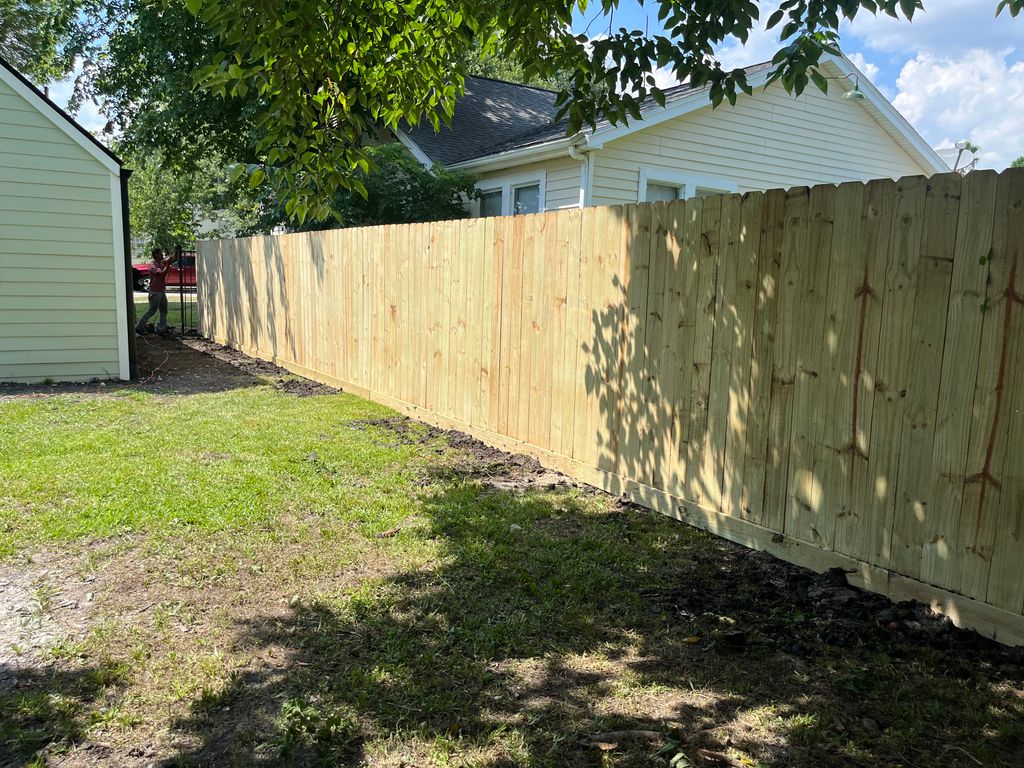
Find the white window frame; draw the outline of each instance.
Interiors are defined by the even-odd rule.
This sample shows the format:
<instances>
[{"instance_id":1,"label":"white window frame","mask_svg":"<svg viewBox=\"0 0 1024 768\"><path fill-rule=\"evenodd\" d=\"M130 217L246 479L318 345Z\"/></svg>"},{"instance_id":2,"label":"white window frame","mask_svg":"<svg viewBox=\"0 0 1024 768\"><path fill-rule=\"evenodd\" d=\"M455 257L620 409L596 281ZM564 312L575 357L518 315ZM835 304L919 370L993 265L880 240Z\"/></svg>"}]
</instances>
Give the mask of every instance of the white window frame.
<instances>
[{"instance_id":1,"label":"white window frame","mask_svg":"<svg viewBox=\"0 0 1024 768\"><path fill-rule=\"evenodd\" d=\"M697 188L709 188L726 194L736 192L738 187L735 183L709 177L701 177L679 172L672 169L650 166L641 166L639 172L638 203L646 202L647 184L651 183L677 187L679 194L678 199L683 200L691 198L695 195Z\"/></svg>"},{"instance_id":2,"label":"white window frame","mask_svg":"<svg viewBox=\"0 0 1024 768\"><path fill-rule=\"evenodd\" d=\"M518 188L537 185L539 189L538 213L545 212L546 192L546 170L532 172L528 172L488 178L477 182L476 189L482 193L501 191L502 195L502 216L514 215L512 209L513 205L514 191ZM479 200L473 200L473 217L481 217Z\"/></svg>"}]
</instances>

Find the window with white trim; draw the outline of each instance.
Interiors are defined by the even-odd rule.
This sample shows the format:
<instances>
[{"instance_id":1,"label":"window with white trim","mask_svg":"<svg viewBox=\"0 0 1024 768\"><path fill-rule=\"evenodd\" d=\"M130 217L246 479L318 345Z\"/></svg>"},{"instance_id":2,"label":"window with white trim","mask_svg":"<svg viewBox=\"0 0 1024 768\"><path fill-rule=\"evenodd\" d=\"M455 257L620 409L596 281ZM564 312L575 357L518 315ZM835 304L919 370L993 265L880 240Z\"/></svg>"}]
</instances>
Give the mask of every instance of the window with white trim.
<instances>
[{"instance_id":1,"label":"window with white trim","mask_svg":"<svg viewBox=\"0 0 1024 768\"><path fill-rule=\"evenodd\" d=\"M480 197L477 204L477 215L481 217L538 213L544 211L546 172L487 178L477 183L477 187L480 192Z\"/></svg>"},{"instance_id":2,"label":"window with white trim","mask_svg":"<svg viewBox=\"0 0 1024 768\"><path fill-rule=\"evenodd\" d=\"M698 197L706 197L718 194L728 194L736 191L737 185L723 180L693 176L665 168L645 166L639 169L638 202L649 202L668 201Z\"/></svg>"},{"instance_id":3,"label":"window with white trim","mask_svg":"<svg viewBox=\"0 0 1024 768\"><path fill-rule=\"evenodd\" d=\"M481 193L479 204L480 204L480 211L479 215L483 217L498 216L502 216L503 200L503 194L501 189L486 191Z\"/></svg>"},{"instance_id":4,"label":"window with white trim","mask_svg":"<svg viewBox=\"0 0 1024 768\"><path fill-rule=\"evenodd\" d=\"M645 197L643 202L657 202L661 201L668 202L679 199L682 195L682 191L680 187L672 184L654 181L647 181L645 187Z\"/></svg>"}]
</instances>

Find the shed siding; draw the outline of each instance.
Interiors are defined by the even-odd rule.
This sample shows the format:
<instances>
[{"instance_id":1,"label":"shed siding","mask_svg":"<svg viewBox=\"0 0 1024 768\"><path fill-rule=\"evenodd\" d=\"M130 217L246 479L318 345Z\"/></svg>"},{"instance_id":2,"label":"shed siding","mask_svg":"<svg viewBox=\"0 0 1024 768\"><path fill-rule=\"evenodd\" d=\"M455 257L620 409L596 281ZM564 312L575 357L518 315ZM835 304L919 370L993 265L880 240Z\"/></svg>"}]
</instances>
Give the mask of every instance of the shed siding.
<instances>
[{"instance_id":1,"label":"shed siding","mask_svg":"<svg viewBox=\"0 0 1024 768\"><path fill-rule=\"evenodd\" d=\"M545 199L545 210L580 207L580 175L581 163L570 158L560 158L549 161L520 166L506 170L480 174L479 182L512 174L517 175L545 171L546 180Z\"/></svg>"},{"instance_id":2,"label":"shed siding","mask_svg":"<svg viewBox=\"0 0 1024 768\"><path fill-rule=\"evenodd\" d=\"M117 300L115 285L115 252L110 171L0 79L0 381L79 380L119 376Z\"/></svg>"},{"instance_id":3,"label":"shed siding","mask_svg":"<svg viewBox=\"0 0 1024 768\"><path fill-rule=\"evenodd\" d=\"M931 171L920 166L869 113L861 104L840 99L835 89L824 95L812 85L797 99L789 95L777 83L766 90L757 89L752 97L740 96L735 107L725 104L716 109L707 107L608 143L595 153L592 186L592 205L603 205L636 202L638 198L638 171L640 166L658 166L684 174L717 179L736 185L738 192L924 174Z\"/></svg>"}]
</instances>

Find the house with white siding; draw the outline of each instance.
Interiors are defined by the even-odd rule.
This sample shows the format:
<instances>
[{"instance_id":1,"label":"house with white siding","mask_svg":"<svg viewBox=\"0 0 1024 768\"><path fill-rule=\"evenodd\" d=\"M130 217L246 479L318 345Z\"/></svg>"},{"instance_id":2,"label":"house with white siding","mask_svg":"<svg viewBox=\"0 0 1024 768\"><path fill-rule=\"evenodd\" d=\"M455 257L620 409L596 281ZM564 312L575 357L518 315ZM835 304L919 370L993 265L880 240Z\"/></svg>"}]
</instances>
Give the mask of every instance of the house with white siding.
<instances>
[{"instance_id":1,"label":"house with white siding","mask_svg":"<svg viewBox=\"0 0 1024 768\"><path fill-rule=\"evenodd\" d=\"M465 93L456 106L452 124L437 132L427 124L397 132L399 138L422 163L477 173L480 199L472 204L474 215L504 215L597 205L611 205L719 194L938 173L951 169L860 71L845 57L828 56L818 69L831 80L827 95L812 86L794 98L778 82L765 87L772 66L766 63L745 70L754 95L739 95L736 104L711 108L707 89L682 85L666 90L664 107L650 101L641 109L642 119L625 125L600 124L568 137L566 123L556 120L555 92L483 78L467 77Z\"/></svg>"},{"instance_id":2,"label":"house with white siding","mask_svg":"<svg viewBox=\"0 0 1024 768\"><path fill-rule=\"evenodd\" d=\"M131 331L132 300L130 275L126 172L121 161L7 63L0 58L0 382L81 381L96 379L129 379L133 372L134 337Z\"/></svg>"}]
</instances>

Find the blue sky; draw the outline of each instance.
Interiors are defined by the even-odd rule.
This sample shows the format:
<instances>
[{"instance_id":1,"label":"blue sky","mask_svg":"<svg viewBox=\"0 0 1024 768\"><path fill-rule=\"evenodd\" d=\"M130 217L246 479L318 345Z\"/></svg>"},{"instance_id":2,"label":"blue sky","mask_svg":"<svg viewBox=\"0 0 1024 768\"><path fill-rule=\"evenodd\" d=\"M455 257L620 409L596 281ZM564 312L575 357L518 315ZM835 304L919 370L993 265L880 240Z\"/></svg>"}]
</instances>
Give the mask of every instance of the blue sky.
<instances>
[{"instance_id":1,"label":"blue sky","mask_svg":"<svg viewBox=\"0 0 1024 768\"><path fill-rule=\"evenodd\" d=\"M925 0L926 11L918 14L913 22L863 14L841 28L843 49L934 147L944 147L967 137L982 147L979 166L1002 169L1024 152L1024 17L1013 19L1005 12L997 19L994 15L997 0ZM775 34L761 29L752 34L746 46L727 42L718 52L725 66L742 66L770 59L779 44ZM613 17L614 28L644 29L648 17L651 31L657 26L657 6L642 7L636 0L623 0ZM600 2L592 0L590 12L577 18L574 29L594 35L607 31L608 20L593 20L600 12ZM99 130L104 122L95 105L84 104L78 119L91 130ZM50 95L63 107L71 93L70 81L53 85ZM775 5L764 3L761 18L767 19ZM675 80L667 71L658 77L666 85Z\"/></svg>"}]
</instances>

